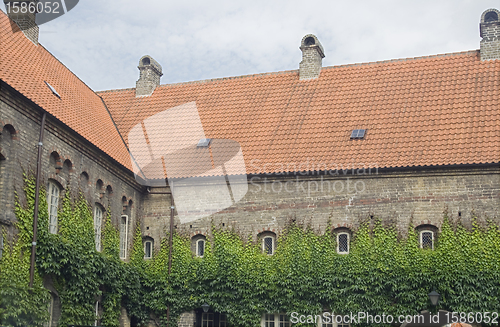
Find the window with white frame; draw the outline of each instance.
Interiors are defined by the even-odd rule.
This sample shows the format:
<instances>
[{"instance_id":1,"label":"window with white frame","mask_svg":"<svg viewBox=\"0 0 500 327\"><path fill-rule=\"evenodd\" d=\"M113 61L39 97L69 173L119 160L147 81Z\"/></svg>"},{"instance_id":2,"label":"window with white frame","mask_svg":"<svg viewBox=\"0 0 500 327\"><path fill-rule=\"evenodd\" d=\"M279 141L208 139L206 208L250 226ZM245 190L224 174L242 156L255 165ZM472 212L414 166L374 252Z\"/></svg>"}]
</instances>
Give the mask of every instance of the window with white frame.
<instances>
[{"instance_id":1,"label":"window with white frame","mask_svg":"<svg viewBox=\"0 0 500 327\"><path fill-rule=\"evenodd\" d=\"M153 240L149 239L148 239L144 241L144 259L150 259L152 258L153 248Z\"/></svg>"},{"instance_id":2,"label":"window with white frame","mask_svg":"<svg viewBox=\"0 0 500 327\"><path fill-rule=\"evenodd\" d=\"M49 221L49 232L52 234L57 234L57 214L59 202L60 190L58 186L53 182L49 181L48 185L47 198L48 207Z\"/></svg>"},{"instance_id":3,"label":"window with white frame","mask_svg":"<svg viewBox=\"0 0 500 327\"><path fill-rule=\"evenodd\" d=\"M420 247L424 249L429 249L433 250L434 248L434 232L431 230L423 230L421 231L420 232Z\"/></svg>"},{"instance_id":4,"label":"window with white frame","mask_svg":"<svg viewBox=\"0 0 500 327\"><path fill-rule=\"evenodd\" d=\"M285 313L275 313L273 314L264 314L262 318L261 325L263 327L290 327L291 323L287 314Z\"/></svg>"},{"instance_id":5,"label":"window with white frame","mask_svg":"<svg viewBox=\"0 0 500 327\"><path fill-rule=\"evenodd\" d=\"M262 249L265 254L272 255L274 254L274 244L275 240L273 236L264 236L262 240Z\"/></svg>"},{"instance_id":6,"label":"window with white frame","mask_svg":"<svg viewBox=\"0 0 500 327\"><path fill-rule=\"evenodd\" d=\"M50 297L48 310L49 312L49 320L43 325L46 327L50 327L56 324L53 323L54 317L55 299L55 297L51 292Z\"/></svg>"},{"instance_id":7,"label":"window with white frame","mask_svg":"<svg viewBox=\"0 0 500 327\"><path fill-rule=\"evenodd\" d=\"M204 255L205 249L205 239L204 239L201 238L196 241L196 256L201 257L205 256Z\"/></svg>"},{"instance_id":8,"label":"window with white frame","mask_svg":"<svg viewBox=\"0 0 500 327\"><path fill-rule=\"evenodd\" d=\"M349 245L350 237L349 233L345 232L342 232L337 234L337 253L342 254L348 254L349 252Z\"/></svg>"},{"instance_id":9,"label":"window with white frame","mask_svg":"<svg viewBox=\"0 0 500 327\"><path fill-rule=\"evenodd\" d=\"M96 205L94 209L94 222L95 242L95 246L97 251L101 251L101 232L102 224L103 212L102 208L98 205Z\"/></svg>"},{"instance_id":10,"label":"window with white frame","mask_svg":"<svg viewBox=\"0 0 500 327\"><path fill-rule=\"evenodd\" d=\"M127 258L127 254L128 224L128 216L124 215L120 217L120 257L121 259L125 259Z\"/></svg>"},{"instance_id":11,"label":"window with white frame","mask_svg":"<svg viewBox=\"0 0 500 327\"><path fill-rule=\"evenodd\" d=\"M95 308L95 321L94 326L98 326L100 324L99 313L99 301L96 301Z\"/></svg>"}]
</instances>

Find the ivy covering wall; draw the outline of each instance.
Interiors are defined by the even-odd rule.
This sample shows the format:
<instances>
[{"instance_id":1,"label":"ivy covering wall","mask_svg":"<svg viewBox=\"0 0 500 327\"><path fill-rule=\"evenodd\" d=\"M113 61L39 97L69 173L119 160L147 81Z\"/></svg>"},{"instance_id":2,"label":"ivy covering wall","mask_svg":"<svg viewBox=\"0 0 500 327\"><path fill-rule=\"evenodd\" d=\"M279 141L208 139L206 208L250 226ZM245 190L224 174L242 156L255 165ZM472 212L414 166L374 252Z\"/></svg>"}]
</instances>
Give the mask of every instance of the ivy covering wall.
<instances>
[{"instance_id":1,"label":"ivy covering wall","mask_svg":"<svg viewBox=\"0 0 500 327\"><path fill-rule=\"evenodd\" d=\"M34 180L25 179L25 200L17 202L18 234L14 242L6 244L0 263L0 326L41 326L48 318L49 292L43 286L43 278L52 280L62 304L61 324L92 325L95 319L95 301L102 298L102 326L119 326L120 308L125 306L133 324L147 323L151 317L164 326L168 304L173 327L182 312L194 309L207 302L215 312L226 312L229 324L235 326L259 326L262 314L266 312L298 312L302 314L319 314L324 308L341 314L363 311L373 314L414 314L431 307L427 295L434 287L441 295L440 308L460 312L500 312L500 231L497 223L489 222L487 228L481 228L475 220L470 230L457 223L451 223L446 215L434 250L419 249L418 234L411 227L404 238L399 237L395 227L376 220L364 222L355 232L348 255L336 254L336 238L332 231L320 235L310 228L291 223L280 237L274 256L261 254L261 246L230 230L212 229L203 258L194 257L190 249L190 239L186 236L174 234L172 273L168 275L168 237L161 241L160 251L150 260L144 260L141 230L137 225L129 264L119 260L119 237L117 229L112 226L109 211L104 223L102 253L95 250L92 210L82 196L72 200L67 191L58 214L59 235L48 234L47 205L44 190L40 195L40 205L35 287L28 289L34 198Z\"/></svg>"}]
</instances>

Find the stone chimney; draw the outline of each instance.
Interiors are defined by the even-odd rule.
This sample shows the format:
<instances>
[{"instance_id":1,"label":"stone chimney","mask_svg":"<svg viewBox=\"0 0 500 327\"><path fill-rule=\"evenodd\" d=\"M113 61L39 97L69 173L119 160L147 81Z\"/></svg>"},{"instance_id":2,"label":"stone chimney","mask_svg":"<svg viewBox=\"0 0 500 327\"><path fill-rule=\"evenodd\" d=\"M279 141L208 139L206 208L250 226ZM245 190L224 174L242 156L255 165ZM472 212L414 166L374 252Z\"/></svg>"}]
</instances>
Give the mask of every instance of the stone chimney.
<instances>
[{"instance_id":1,"label":"stone chimney","mask_svg":"<svg viewBox=\"0 0 500 327\"><path fill-rule=\"evenodd\" d=\"M6 10L9 17L11 19L16 23L27 38L31 40L34 44L38 45L39 28L35 21L36 13L30 8L36 9L37 0L27 0L23 1L15 0L4 0ZM26 13L22 13L20 8L27 8Z\"/></svg>"},{"instance_id":2,"label":"stone chimney","mask_svg":"<svg viewBox=\"0 0 500 327\"><path fill-rule=\"evenodd\" d=\"M484 11L481 17L480 28L480 35L482 39L480 42L480 55L482 61L496 59L500 59L500 11L496 9L488 9Z\"/></svg>"},{"instance_id":3,"label":"stone chimney","mask_svg":"<svg viewBox=\"0 0 500 327\"><path fill-rule=\"evenodd\" d=\"M322 66L322 58L325 57L323 48L321 44L315 35L309 34L302 39L300 48L302 52L302 60L299 65L299 74L300 80L309 79L314 79L319 77Z\"/></svg>"},{"instance_id":4,"label":"stone chimney","mask_svg":"<svg viewBox=\"0 0 500 327\"><path fill-rule=\"evenodd\" d=\"M150 96L154 91L157 86L160 85L160 78L163 74L162 73L162 66L151 57L145 54L140 60L138 68L140 72L140 76L136 83L136 97L145 96Z\"/></svg>"}]
</instances>

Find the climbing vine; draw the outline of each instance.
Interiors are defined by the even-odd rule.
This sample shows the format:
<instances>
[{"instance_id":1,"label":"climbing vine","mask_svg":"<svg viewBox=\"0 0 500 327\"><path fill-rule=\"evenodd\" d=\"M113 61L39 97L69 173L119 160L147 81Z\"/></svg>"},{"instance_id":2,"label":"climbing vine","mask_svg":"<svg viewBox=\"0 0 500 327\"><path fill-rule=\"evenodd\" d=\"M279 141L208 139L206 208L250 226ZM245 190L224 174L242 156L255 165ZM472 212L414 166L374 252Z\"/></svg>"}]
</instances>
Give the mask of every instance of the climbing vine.
<instances>
[{"instance_id":1,"label":"climbing vine","mask_svg":"<svg viewBox=\"0 0 500 327\"><path fill-rule=\"evenodd\" d=\"M147 324L151 318L165 327L167 307L170 315L171 326L175 326L180 314L200 307L206 301L215 312L226 312L230 326L259 326L262 314L268 312L296 312L307 315L327 310L342 314L363 311L374 315L383 313L395 316L413 314L431 308L427 295L434 288L441 294L440 308L460 312L500 312L500 231L497 223L489 222L485 228L474 218L470 229L445 217L434 250L420 249L418 234L412 226L405 237L399 236L395 226L376 219L362 223L355 232L348 255L338 254L335 234L330 227L321 236L309 227L291 223L279 237L275 254L271 256L262 253L260 244L233 231L213 227L206 243L203 259L193 256L189 237L177 233L173 234L172 269L168 272L169 243L166 235L151 259L145 260L140 225L136 225L129 263L119 260L119 232L113 225L108 210L104 223L101 253L95 250L92 212L83 195L73 199L66 190L59 213L59 234L49 234L45 190L41 190L35 286L29 290L29 267L34 199L34 180L26 177L23 201L17 198L16 210L18 234L12 242L6 243L0 263L0 324L8 326L41 326L48 319L49 291L43 287L42 279L51 281L61 301L61 324L92 325L95 319L95 302L101 301L100 317L103 326L119 326L120 310L125 307L133 325Z\"/></svg>"}]
</instances>

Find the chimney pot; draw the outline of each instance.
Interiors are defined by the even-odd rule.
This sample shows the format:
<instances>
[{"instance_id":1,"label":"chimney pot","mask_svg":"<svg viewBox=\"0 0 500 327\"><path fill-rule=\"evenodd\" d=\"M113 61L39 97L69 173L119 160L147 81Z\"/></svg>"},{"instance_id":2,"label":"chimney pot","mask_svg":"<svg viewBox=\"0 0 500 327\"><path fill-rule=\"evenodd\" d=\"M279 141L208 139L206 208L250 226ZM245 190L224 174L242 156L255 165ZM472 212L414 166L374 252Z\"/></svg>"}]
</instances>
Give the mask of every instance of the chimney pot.
<instances>
[{"instance_id":1,"label":"chimney pot","mask_svg":"<svg viewBox=\"0 0 500 327\"><path fill-rule=\"evenodd\" d=\"M300 80L310 79L314 79L319 77L322 66L322 60L325 56L323 47L316 36L312 34L307 34L302 39L300 48L302 52L302 60L299 65L299 76Z\"/></svg>"},{"instance_id":2,"label":"chimney pot","mask_svg":"<svg viewBox=\"0 0 500 327\"><path fill-rule=\"evenodd\" d=\"M496 9L492 8L484 11L481 17L480 28L480 35L482 39L480 42L480 55L482 61L489 60L500 59L500 11Z\"/></svg>"},{"instance_id":3,"label":"chimney pot","mask_svg":"<svg viewBox=\"0 0 500 327\"><path fill-rule=\"evenodd\" d=\"M151 56L145 55L140 59L138 68L140 72L140 76L136 83L136 97L145 96L150 96L154 91L157 86L160 85L160 79L162 75L162 68L160 64L154 60Z\"/></svg>"}]
</instances>

